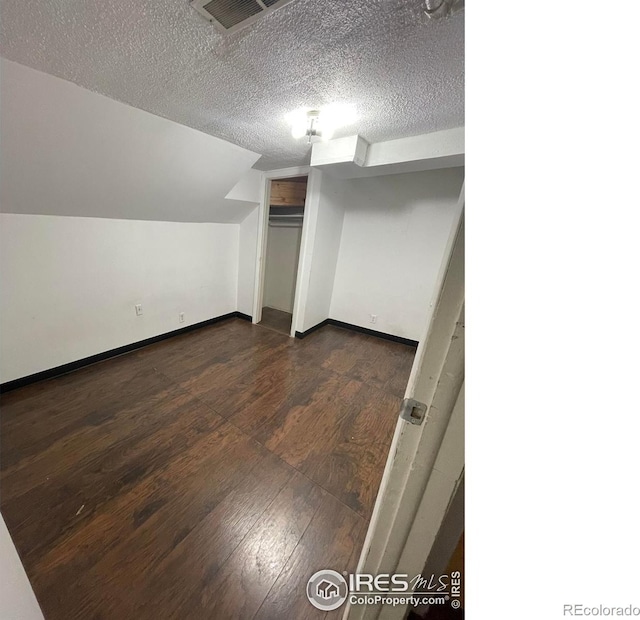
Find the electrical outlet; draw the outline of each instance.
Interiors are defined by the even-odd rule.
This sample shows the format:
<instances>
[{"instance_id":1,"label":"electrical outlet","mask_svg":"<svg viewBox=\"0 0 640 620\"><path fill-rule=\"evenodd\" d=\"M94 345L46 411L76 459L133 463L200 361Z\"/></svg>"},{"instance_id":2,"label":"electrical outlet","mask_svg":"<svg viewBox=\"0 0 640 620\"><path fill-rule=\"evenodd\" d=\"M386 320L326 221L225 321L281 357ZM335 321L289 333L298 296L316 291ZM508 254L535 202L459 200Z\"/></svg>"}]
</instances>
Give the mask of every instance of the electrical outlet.
<instances>
[{"instance_id":1,"label":"electrical outlet","mask_svg":"<svg viewBox=\"0 0 640 620\"><path fill-rule=\"evenodd\" d=\"M371 314L370 317L370 323L374 324L378 322L377 321L378 316L374 314Z\"/></svg>"},{"instance_id":2,"label":"electrical outlet","mask_svg":"<svg viewBox=\"0 0 640 620\"><path fill-rule=\"evenodd\" d=\"M179 315L179 321L180 323L184 323L185 319L184 312L180 312Z\"/></svg>"},{"instance_id":3,"label":"electrical outlet","mask_svg":"<svg viewBox=\"0 0 640 620\"><path fill-rule=\"evenodd\" d=\"M135 307L136 316L141 316L143 313L141 304L136 304Z\"/></svg>"}]
</instances>

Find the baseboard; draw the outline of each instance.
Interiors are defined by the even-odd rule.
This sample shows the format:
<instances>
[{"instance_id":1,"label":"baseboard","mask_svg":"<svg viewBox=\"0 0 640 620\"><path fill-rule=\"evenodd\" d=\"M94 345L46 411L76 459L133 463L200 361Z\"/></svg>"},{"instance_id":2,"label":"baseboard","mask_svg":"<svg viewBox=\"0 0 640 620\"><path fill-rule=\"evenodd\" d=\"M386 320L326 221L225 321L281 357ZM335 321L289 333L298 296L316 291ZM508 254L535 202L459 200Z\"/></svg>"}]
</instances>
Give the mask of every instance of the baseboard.
<instances>
[{"instance_id":1,"label":"baseboard","mask_svg":"<svg viewBox=\"0 0 640 620\"><path fill-rule=\"evenodd\" d=\"M369 335L383 339L407 345L417 349L418 341L397 336L351 324L333 319L327 319L307 330L304 332L295 332L296 337L301 339L305 337L324 326L329 325Z\"/></svg>"},{"instance_id":2,"label":"baseboard","mask_svg":"<svg viewBox=\"0 0 640 620\"><path fill-rule=\"evenodd\" d=\"M327 319L303 332L295 331L295 337L301 339L302 339L321 328L329 323L329 319Z\"/></svg>"},{"instance_id":3,"label":"baseboard","mask_svg":"<svg viewBox=\"0 0 640 620\"><path fill-rule=\"evenodd\" d=\"M418 341L397 336L347 323L333 319L328 319L328 324L338 327L365 334L391 341L407 345L415 348L419 345Z\"/></svg>"},{"instance_id":4,"label":"baseboard","mask_svg":"<svg viewBox=\"0 0 640 620\"><path fill-rule=\"evenodd\" d=\"M82 368L150 345L169 338L232 318L238 318L250 321L252 320L250 316L236 311L165 333L94 355L50 369L0 384L0 394L41 381L57 377Z\"/></svg>"},{"instance_id":5,"label":"baseboard","mask_svg":"<svg viewBox=\"0 0 640 620\"><path fill-rule=\"evenodd\" d=\"M94 355L50 369L0 384L0 393L5 393L41 381L57 377L90 365L145 347L163 340L231 318L237 318L251 322L252 316L236 311L227 314L149 338ZM326 325L332 325L338 327L415 347L419 345L417 341L404 338L365 328L333 319L327 319L303 332L295 332L296 338L302 339Z\"/></svg>"}]
</instances>

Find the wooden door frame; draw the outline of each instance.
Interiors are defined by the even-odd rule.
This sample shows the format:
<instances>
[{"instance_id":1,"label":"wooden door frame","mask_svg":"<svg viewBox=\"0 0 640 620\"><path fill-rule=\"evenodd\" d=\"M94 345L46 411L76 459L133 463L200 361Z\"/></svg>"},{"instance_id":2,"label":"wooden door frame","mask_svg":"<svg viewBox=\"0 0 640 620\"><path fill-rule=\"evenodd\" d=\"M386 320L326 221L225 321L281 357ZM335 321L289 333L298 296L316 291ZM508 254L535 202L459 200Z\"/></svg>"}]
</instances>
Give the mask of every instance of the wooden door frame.
<instances>
[{"instance_id":1,"label":"wooden door frame","mask_svg":"<svg viewBox=\"0 0 640 620\"><path fill-rule=\"evenodd\" d=\"M311 170L309 166L302 166L262 172L262 184L260 196L255 273L252 321L255 325L261 321L262 313L266 267L265 262L266 256L268 229L268 219L270 204L271 181L275 179L283 179L309 175ZM301 257L306 237L307 218L303 216L303 225L300 252ZM296 286L292 316L296 317L296 309L299 302L298 288L298 280ZM295 335L294 322L292 317L291 336ZM300 258L298 264L298 277L300 274Z\"/></svg>"}]
</instances>

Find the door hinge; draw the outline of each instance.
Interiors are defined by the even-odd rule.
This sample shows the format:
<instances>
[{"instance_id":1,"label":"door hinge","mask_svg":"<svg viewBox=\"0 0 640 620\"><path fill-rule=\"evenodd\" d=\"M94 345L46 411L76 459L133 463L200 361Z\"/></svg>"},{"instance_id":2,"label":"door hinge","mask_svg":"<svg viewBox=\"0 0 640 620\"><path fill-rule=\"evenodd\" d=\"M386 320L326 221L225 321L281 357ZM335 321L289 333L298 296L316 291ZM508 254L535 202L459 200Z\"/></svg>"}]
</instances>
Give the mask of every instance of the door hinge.
<instances>
[{"instance_id":1,"label":"door hinge","mask_svg":"<svg viewBox=\"0 0 640 620\"><path fill-rule=\"evenodd\" d=\"M427 405L414 399L405 398L402 403L400 417L404 420L416 425L421 425L426 417Z\"/></svg>"}]
</instances>

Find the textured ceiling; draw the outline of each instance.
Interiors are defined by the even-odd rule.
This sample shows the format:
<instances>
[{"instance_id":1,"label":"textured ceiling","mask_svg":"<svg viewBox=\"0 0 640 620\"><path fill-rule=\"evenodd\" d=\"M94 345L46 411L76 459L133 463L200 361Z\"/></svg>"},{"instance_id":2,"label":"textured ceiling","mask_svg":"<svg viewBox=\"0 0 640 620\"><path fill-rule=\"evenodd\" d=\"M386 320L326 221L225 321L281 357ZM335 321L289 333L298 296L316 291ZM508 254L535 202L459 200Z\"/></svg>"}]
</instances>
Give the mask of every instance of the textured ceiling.
<instances>
[{"instance_id":1,"label":"textured ceiling","mask_svg":"<svg viewBox=\"0 0 640 620\"><path fill-rule=\"evenodd\" d=\"M464 125L463 45L463 13L441 21L430 21L421 11L422 0L296 0L233 35L222 35L182 0L53 0L29 4L21 0L3 0L0 27L0 53L7 58L68 80L93 91L229 141L264 155L255 167L269 169L308 163L310 148L303 140L293 140L284 115L302 106L319 106L333 102L354 104L359 118L355 123L336 132L336 137L358 133L371 143Z\"/></svg>"}]
</instances>

